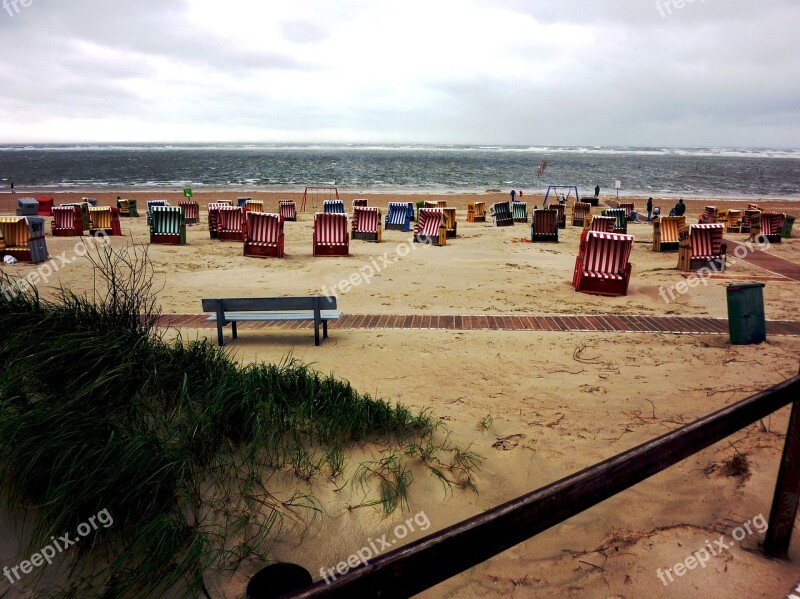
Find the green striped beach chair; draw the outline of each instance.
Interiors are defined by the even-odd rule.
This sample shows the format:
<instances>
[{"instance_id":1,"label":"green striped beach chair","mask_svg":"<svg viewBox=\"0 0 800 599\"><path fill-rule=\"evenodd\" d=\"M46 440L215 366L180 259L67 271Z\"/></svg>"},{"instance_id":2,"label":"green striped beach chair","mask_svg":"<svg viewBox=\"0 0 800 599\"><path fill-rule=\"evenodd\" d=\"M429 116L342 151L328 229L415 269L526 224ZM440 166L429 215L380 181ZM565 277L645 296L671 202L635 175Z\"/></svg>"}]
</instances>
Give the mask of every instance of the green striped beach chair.
<instances>
[{"instance_id":1,"label":"green striped beach chair","mask_svg":"<svg viewBox=\"0 0 800 599\"><path fill-rule=\"evenodd\" d=\"M611 216L616 218L616 223L614 227L613 233L623 234L627 234L627 225L626 210L623 208L618 208L614 209L605 209L601 212L603 216Z\"/></svg>"},{"instance_id":2,"label":"green striped beach chair","mask_svg":"<svg viewBox=\"0 0 800 599\"><path fill-rule=\"evenodd\" d=\"M514 202L512 205L513 218L514 222L518 222L527 223L528 219L527 208L527 202Z\"/></svg>"},{"instance_id":3,"label":"green striped beach chair","mask_svg":"<svg viewBox=\"0 0 800 599\"><path fill-rule=\"evenodd\" d=\"M186 244L186 228L183 208L179 206L152 206L151 213L150 243L161 244L183 245Z\"/></svg>"}]
</instances>

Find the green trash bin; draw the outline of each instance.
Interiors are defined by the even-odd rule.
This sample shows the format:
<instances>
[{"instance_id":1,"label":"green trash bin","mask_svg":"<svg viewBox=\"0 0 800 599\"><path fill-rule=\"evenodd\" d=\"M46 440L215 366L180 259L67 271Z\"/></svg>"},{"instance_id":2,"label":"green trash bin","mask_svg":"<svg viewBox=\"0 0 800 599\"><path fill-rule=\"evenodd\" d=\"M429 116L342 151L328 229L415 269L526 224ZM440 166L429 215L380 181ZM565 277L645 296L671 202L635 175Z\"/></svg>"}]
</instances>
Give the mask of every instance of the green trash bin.
<instances>
[{"instance_id":1,"label":"green trash bin","mask_svg":"<svg viewBox=\"0 0 800 599\"><path fill-rule=\"evenodd\" d=\"M743 345L763 343L766 339L766 328L763 298L764 283L746 282L727 285L727 300L730 340L732 344Z\"/></svg>"},{"instance_id":2,"label":"green trash bin","mask_svg":"<svg viewBox=\"0 0 800 599\"><path fill-rule=\"evenodd\" d=\"M787 214L785 220L781 233L781 237L785 239L791 238L791 232L793 224L795 220L795 217Z\"/></svg>"}]
</instances>

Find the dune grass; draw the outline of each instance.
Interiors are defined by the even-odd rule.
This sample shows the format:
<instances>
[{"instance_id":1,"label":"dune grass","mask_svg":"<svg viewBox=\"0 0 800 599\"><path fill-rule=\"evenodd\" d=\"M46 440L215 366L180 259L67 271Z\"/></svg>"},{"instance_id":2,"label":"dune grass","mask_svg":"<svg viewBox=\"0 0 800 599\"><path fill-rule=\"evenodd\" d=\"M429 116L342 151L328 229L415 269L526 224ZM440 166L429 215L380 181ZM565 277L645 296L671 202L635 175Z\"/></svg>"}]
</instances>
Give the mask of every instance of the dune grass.
<instances>
[{"instance_id":1,"label":"dune grass","mask_svg":"<svg viewBox=\"0 0 800 599\"><path fill-rule=\"evenodd\" d=\"M240 561L254 557L268 562L270 542L286 522L307 523L324 508L298 483L324 476L336 481L346 471L346 449L354 444L372 444L383 458L357 466L351 482L365 492L362 506L375 505L387 513L406 503L413 463L424 465L446 485L474 488L472 472L478 465L478 456L454 447L436 419L427 412L418 413L356 391L347 382L321 374L290 358L279 364L239 364L229 353L204 341L165 341L156 326L159 316L151 266L144 249L134 247L122 251L99 247L92 259L101 281L91 299L61 287L52 299L43 299L34 288L17 286L3 273L0 283L0 347L0 484L9 514L30 523L30 546L33 551L105 509L113 516L114 526L97 530L70 549L72 568L67 586L54 590L52 596L142 597L177 589L187 596L207 595L202 576L211 568L235 567ZM278 497L268 489L275 473L296 477L296 492Z\"/></svg>"}]
</instances>

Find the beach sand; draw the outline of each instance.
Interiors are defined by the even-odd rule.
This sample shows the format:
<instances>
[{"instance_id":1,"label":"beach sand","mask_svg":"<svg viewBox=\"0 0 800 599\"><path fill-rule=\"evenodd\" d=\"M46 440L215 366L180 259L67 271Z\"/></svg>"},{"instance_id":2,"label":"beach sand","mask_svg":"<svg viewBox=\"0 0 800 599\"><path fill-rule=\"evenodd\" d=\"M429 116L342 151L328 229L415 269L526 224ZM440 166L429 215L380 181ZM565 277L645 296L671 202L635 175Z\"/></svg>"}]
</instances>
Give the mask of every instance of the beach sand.
<instances>
[{"instance_id":1,"label":"beach sand","mask_svg":"<svg viewBox=\"0 0 800 599\"><path fill-rule=\"evenodd\" d=\"M280 361L289 355L351 382L356 389L418 409L430 409L451 429L453 442L485 458L476 476L477 492L445 488L422 469L416 469L408 507L385 519L371 508L347 509L364 498L356 486L320 479L309 485L285 478L286 493L296 485L315 494L326 513L307 528L286 529L272 550L274 558L303 565L315 578L382 534L391 539L394 526L423 511L431 527L411 533L401 542L412 541L617 454L798 373L800 338L773 336L760 346L732 346L726 336L555 332L338 329L318 348L308 330L243 329L230 349L243 361ZM766 318L798 320L798 282L782 279L742 261L729 262L728 278L715 278L666 303L659 292L687 279L676 270L677 254L650 252L651 226L631 223L633 272L628 297L608 298L576 293L570 285L580 229L567 226L557 244L529 244L529 225L500 228L465 221L467 201L505 202L507 194L425 196L342 194L349 211L352 197L365 197L384 210L388 202L445 199L458 209L458 236L441 248L408 243L411 234L384 230L382 245L352 241L348 258L312 258L311 251L312 212L309 208L296 223L286 223L286 259L243 258L241 244L210 240L204 211L199 224L188 228L187 246L150 246L164 313L200 313L200 298L323 294L378 259L381 272L337 295L342 312L364 314L619 314L727 317L725 284L740 277L763 281ZM800 539L796 529L788 563L769 559L757 550L764 535L756 532L699 568L664 585L657 574L706 546L706 539L728 538L741 523L768 516L788 415L787 408L639 485L422 594L426 597L779 597L797 581ZM180 193L124 193L139 200L140 219L122 219L123 236L112 240L113 247L147 243L146 198L164 197L177 204ZM235 572L210 573L206 580L212 597L237 597L260 564L245 561ZM54 273L46 284L91 291L94 272L82 258ZM202 208L210 201L250 195L275 212L279 198L300 201L302 194L220 192L195 195ZM688 200L689 223L708 205L743 208L745 200ZM800 241L791 238L767 251L800 263ZM47 237L50 254L73 255L76 239ZM1 534L0 563L18 563L13 535ZM118 193L56 194L57 203L89 195L109 205ZM213 329L181 329L182 338L216 337ZM796 202L763 201L762 205L796 214ZM0 213L13 214L14 196L0 196ZM352 451L349 473L370 451L360 447ZM746 458L746 472L728 468L734 455ZM23 276L35 269L22 263L5 270ZM542 197L525 194L530 209ZM675 200L653 202L668 209Z\"/></svg>"}]
</instances>

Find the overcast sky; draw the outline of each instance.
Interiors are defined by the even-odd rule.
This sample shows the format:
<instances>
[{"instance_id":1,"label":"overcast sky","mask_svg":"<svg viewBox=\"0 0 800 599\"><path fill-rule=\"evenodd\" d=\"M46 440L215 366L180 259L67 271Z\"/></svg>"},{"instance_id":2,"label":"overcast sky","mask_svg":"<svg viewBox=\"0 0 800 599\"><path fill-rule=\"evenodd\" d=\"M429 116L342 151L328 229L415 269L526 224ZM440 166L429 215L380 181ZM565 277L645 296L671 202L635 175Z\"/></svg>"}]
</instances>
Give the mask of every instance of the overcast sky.
<instances>
[{"instance_id":1,"label":"overcast sky","mask_svg":"<svg viewBox=\"0 0 800 599\"><path fill-rule=\"evenodd\" d=\"M0 24L0 143L86 141L358 142L682 146L800 147L800 2L796 0L560 0L266 0L16 0L4 0Z\"/></svg>"}]
</instances>

